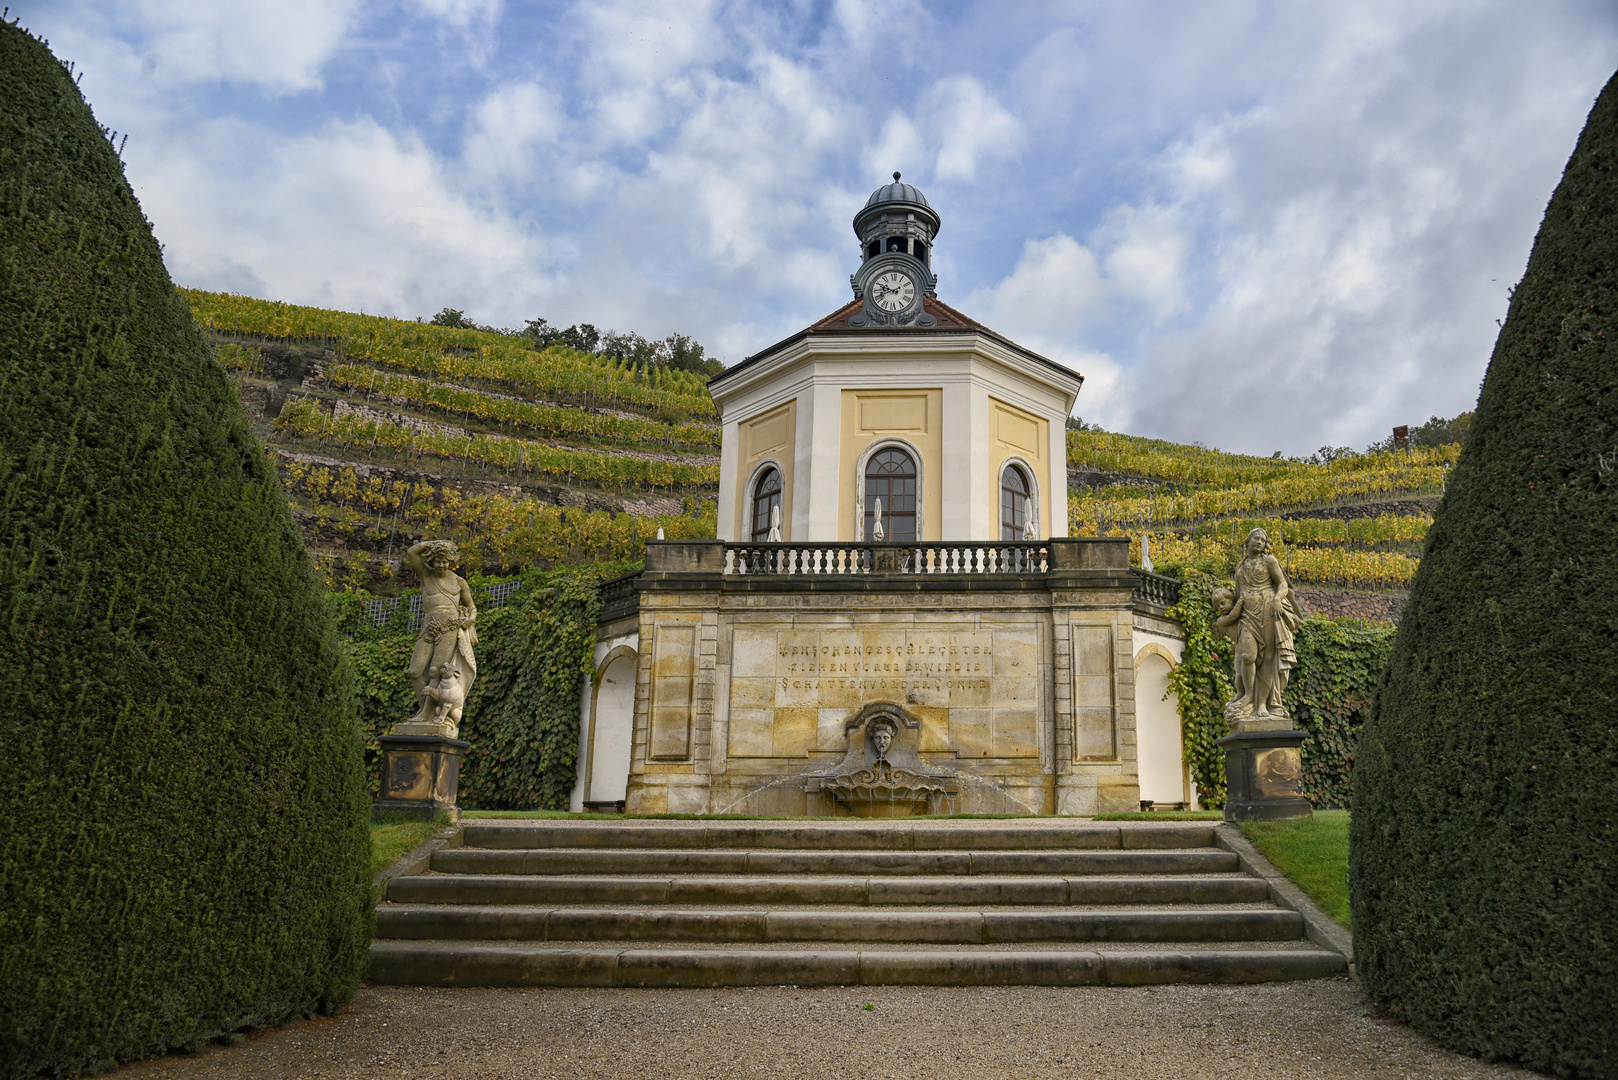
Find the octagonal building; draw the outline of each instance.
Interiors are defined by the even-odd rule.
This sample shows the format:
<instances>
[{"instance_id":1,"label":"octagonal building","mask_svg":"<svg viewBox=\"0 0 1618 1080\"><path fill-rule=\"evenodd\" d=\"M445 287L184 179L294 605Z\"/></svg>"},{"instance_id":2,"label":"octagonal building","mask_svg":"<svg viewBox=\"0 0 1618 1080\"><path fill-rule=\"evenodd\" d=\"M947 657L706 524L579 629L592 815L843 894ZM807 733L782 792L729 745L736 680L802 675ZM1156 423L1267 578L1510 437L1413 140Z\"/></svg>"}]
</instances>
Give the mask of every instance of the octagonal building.
<instances>
[{"instance_id":1,"label":"octagonal building","mask_svg":"<svg viewBox=\"0 0 1618 1080\"><path fill-rule=\"evenodd\" d=\"M709 383L723 423L717 536L727 542L784 542L950 541L1042 538L1067 535L1065 425L1083 377L1005 338L939 300L931 264L941 220L922 192L895 179L874 192L853 221L862 261L850 280L854 299L832 314L726 370Z\"/></svg>"}]
</instances>

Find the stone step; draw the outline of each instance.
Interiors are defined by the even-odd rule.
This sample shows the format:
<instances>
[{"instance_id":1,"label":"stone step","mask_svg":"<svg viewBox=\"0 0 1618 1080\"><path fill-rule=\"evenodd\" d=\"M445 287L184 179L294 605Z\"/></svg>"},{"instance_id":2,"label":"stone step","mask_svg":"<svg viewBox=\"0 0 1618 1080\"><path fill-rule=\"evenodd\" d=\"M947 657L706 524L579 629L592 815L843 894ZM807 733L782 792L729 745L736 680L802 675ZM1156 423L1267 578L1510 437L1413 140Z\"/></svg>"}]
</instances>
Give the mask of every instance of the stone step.
<instances>
[{"instance_id":1,"label":"stone step","mask_svg":"<svg viewBox=\"0 0 1618 1080\"><path fill-rule=\"evenodd\" d=\"M1030 911L936 909L916 911L848 910L782 910L479 906L456 907L383 904L377 911L376 936L380 939L573 941L790 942L993 944L1040 942L1239 942L1296 940L1303 930L1299 914L1276 908L1106 911L1086 910Z\"/></svg>"},{"instance_id":2,"label":"stone step","mask_svg":"<svg viewBox=\"0 0 1618 1080\"><path fill-rule=\"evenodd\" d=\"M1260 902L1268 898L1268 885L1260 879L1244 876L1175 878L1171 877L945 876L921 877L797 876L539 876L428 874L396 877L388 883L386 898L395 903L462 905L522 904L869 905L1038 905Z\"/></svg>"},{"instance_id":3,"label":"stone step","mask_svg":"<svg viewBox=\"0 0 1618 1080\"><path fill-rule=\"evenodd\" d=\"M606 822L471 820L464 824L465 847L499 849L579 848L647 848L665 850L732 850L737 849L903 851L1063 851L1119 849L1154 850L1215 847L1214 826L1196 823L1099 825L901 824L857 825L744 822L717 824L622 824Z\"/></svg>"},{"instance_id":4,"label":"stone step","mask_svg":"<svg viewBox=\"0 0 1618 1080\"><path fill-rule=\"evenodd\" d=\"M1178 874L1236 872L1240 865L1235 853L1213 848L1174 850L989 851L726 850L600 849L514 849L461 848L435 852L430 869L443 873L557 875L656 874L722 874L967 875Z\"/></svg>"},{"instance_id":5,"label":"stone step","mask_svg":"<svg viewBox=\"0 0 1618 1080\"><path fill-rule=\"evenodd\" d=\"M837 948L778 950L774 949L499 946L448 942L380 941L372 945L368 980L378 984L460 987L563 986L630 987L698 987L768 985L986 985L1135 986L1174 983L1254 983L1327 977L1347 970L1341 955L1315 948L1118 951L967 949L872 950Z\"/></svg>"}]
</instances>

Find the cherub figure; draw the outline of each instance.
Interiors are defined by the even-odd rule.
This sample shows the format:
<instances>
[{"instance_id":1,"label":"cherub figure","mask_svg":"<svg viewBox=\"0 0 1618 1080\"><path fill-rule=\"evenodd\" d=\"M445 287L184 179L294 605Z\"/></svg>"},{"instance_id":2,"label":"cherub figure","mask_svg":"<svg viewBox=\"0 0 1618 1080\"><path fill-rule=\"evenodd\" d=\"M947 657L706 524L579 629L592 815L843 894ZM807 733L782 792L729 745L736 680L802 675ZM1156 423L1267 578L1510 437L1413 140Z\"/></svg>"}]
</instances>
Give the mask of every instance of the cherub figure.
<instances>
[{"instance_id":1,"label":"cherub figure","mask_svg":"<svg viewBox=\"0 0 1618 1080\"><path fill-rule=\"evenodd\" d=\"M462 716L466 693L461 681L461 672L453 663L444 663L436 669L436 681L423 692L436 703L436 709L431 719L434 723L447 723L458 728Z\"/></svg>"}]
</instances>

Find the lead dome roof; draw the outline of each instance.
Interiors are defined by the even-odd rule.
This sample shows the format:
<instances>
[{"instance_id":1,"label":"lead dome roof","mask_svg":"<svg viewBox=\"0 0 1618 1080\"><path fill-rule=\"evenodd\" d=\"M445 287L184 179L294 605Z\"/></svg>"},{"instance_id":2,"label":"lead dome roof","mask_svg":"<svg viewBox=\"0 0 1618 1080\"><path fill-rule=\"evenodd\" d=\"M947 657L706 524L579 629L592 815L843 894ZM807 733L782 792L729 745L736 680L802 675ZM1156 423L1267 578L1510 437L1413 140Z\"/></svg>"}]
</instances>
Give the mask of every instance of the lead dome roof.
<instances>
[{"instance_id":1,"label":"lead dome roof","mask_svg":"<svg viewBox=\"0 0 1618 1080\"><path fill-rule=\"evenodd\" d=\"M875 189L865 205L866 209L882 204L897 202L917 204L932 209L922 191L910 184L896 181Z\"/></svg>"},{"instance_id":2,"label":"lead dome roof","mask_svg":"<svg viewBox=\"0 0 1618 1080\"><path fill-rule=\"evenodd\" d=\"M887 208L901 209L919 223L926 234L922 238L930 242L939 230L941 223L940 215L933 209L923 193L914 186L900 181L900 174L896 172L892 183L881 186L872 193L864 207L856 214L853 224L855 232L864 244L868 239L867 232L868 226L878 230Z\"/></svg>"}]
</instances>

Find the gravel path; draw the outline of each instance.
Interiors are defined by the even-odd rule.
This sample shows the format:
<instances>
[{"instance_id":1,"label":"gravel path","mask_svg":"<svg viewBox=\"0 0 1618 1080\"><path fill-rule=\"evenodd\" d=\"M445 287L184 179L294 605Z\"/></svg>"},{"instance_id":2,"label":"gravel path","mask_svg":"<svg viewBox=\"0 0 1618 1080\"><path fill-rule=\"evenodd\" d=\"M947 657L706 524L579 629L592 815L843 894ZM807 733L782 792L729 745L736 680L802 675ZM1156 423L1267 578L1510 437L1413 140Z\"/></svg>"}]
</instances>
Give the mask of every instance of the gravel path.
<instances>
[{"instance_id":1,"label":"gravel path","mask_svg":"<svg viewBox=\"0 0 1618 1080\"><path fill-rule=\"evenodd\" d=\"M106 1075L118 1078L481 1078L694 1078L810 1077L966 1080L1089 1076L1149 1080L1455 1077L1528 1078L1538 1074L1456 1056L1380 1014L1342 977L1310 982L1248 986L1172 986L1130 989L1072 988L779 988L675 990L364 988L344 1016L257 1033L235 1047L215 1045L195 1055L151 1059Z\"/></svg>"}]
</instances>

